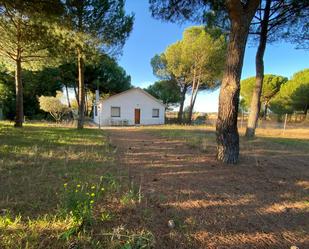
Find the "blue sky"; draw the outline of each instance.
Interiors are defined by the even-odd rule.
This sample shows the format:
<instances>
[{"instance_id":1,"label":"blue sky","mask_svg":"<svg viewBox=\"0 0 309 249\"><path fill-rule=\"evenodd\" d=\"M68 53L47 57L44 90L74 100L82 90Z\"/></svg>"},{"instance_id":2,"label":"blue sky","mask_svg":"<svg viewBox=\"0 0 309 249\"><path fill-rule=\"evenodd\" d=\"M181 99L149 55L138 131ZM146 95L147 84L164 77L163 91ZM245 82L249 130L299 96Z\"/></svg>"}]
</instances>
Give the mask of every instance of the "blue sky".
<instances>
[{"instance_id":1,"label":"blue sky","mask_svg":"<svg viewBox=\"0 0 309 249\"><path fill-rule=\"evenodd\" d=\"M150 63L151 58L157 53L163 52L167 46L182 38L182 31L193 24L186 23L182 25L165 22L152 18L149 9L148 0L127 0L126 5L126 12L135 14L135 21L133 30L123 49L123 54L119 59L119 63L132 78L132 84L143 88L148 86L158 79L153 75ZM309 67L308 51L294 49L293 45L285 43L275 43L267 46L266 53L264 58L265 68L265 73L277 74L289 77L294 73L302 69ZM197 98L195 109L196 111L211 112L216 112L218 108L218 100L219 90L211 93L200 93ZM249 44L246 49L242 78L255 75L255 59L256 47Z\"/></svg>"}]
</instances>

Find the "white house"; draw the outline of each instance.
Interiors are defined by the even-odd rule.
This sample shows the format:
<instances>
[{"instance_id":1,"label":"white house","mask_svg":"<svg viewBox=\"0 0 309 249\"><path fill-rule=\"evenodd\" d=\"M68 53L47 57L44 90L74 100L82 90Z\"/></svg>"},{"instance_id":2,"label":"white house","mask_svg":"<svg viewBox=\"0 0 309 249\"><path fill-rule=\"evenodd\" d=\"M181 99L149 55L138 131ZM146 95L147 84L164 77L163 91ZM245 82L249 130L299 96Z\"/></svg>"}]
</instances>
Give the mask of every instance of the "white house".
<instances>
[{"instance_id":1,"label":"white house","mask_svg":"<svg viewBox=\"0 0 309 249\"><path fill-rule=\"evenodd\" d=\"M166 106L161 102L163 101L157 99L145 91L139 88L133 88L118 94L112 96L104 100L99 102L94 108L94 116L93 121L97 124L105 126L114 125L151 125L164 124L165 120L165 110Z\"/></svg>"}]
</instances>

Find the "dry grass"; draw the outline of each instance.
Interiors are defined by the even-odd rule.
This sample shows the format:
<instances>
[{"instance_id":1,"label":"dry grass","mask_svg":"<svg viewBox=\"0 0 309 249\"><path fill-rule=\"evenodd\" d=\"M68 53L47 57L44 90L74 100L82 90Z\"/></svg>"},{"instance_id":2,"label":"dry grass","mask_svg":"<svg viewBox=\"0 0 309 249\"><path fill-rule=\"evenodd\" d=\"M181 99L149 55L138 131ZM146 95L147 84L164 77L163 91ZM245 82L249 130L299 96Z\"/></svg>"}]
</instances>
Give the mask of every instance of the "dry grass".
<instances>
[{"instance_id":1,"label":"dry grass","mask_svg":"<svg viewBox=\"0 0 309 249\"><path fill-rule=\"evenodd\" d=\"M28 125L22 129L15 129L9 123L0 123L0 248L67 248L74 245L79 248L113 248L118 249L137 248L211 248L288 248L294 244L302 248L309 248L308 226L309 192L309 135L306 129L287 130L284 134L277 129L257 130L257 139L249 140L241 137L241 160L237 166L222 165L215 160L215 139L214 128L203 126L164 126L114 129L107 131L87 128L81 132L69 127L56 127L41 123ZM62 200L64 193L64 184L92 186L100 181L100 176L107 176L109 180L105 183L106 193L97 199L90 213L91 222L76 233L65 238L74 228L81 226L70 213L63 215ZM169 228L167 224L169 220L173 220L176 228Z\"/></svg>"},{"instance_id":2,"label":"dry grass","mask_svg":"<svg viewBox=\"0 0 309 249\"><path fill-rule=\"evenodd\" d=\"M120 161L124 167L128 169L133 180L140 183L144 198L140 206L128 215L122 214L127 223L135 226L142 225L150 229L157 239L156 248L288 248L293 245L303 248L309 248L308 221L309 201L308 197L309 185L309 137L307 130L291 130L277 136L278 130L258 130L258 138L250 140L241 137L241 155L240 163L236 166L229 166L218 163L215 159L215 153L216 147L214 129L210 127L199 127L170 125L166 126L143 127L111 130L112 142L118 146ZM176 225L175 229L168 228L167 223L172 218Z\"/></svg>"},{"instance_id":3,"label":"dry grass","mask_svg":"<svg viewBox=\"0 0 309 249\"><path fill-rule=\"evenodd\" d=\"M127 178L126 172L116 172L115 167L115 148L110 145L106 133L101 130L88 128L78 131L70 126L62 127L43 123L29 124L21 129L16 129L9 123L0 121L0 248L6 249L19 248L35 249L42 248L103 248L127 248L135 246L137 242L143 245L152 245L152 239L151 234L145 230L121 229L122 223L113 221L121 220L114 213L114 208L125 209L120 200L125 197L128 202L132 196L125 196L131 187ZM84 186L98 186L99 182L104 194L94 200L78 194ZM69 185L75 187L70 194L65 194ZM104 185L100 184L104 179Z\"/></svg>"}]
</instances>

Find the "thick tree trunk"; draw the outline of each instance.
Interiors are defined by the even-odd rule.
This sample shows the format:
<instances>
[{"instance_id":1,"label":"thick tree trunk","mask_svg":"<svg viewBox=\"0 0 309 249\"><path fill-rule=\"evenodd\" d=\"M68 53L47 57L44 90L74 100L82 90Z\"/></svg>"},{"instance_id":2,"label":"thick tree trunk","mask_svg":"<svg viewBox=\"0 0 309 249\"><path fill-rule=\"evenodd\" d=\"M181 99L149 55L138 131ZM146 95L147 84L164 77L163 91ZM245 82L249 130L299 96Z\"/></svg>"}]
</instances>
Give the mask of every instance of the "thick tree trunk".
<instances>
[{"instance_id":1,"label":"thick tree trunk","mask_svg":"<svg viewBox=\"0 0 309 249\"><path fill-rule=\"evenodd\" d=\"M231 20L231 31L229 39L228 50L224 74L220 91L218 117L216 126L217 146L217 159L225 163L233 164L237 163L239 155L239 136L237 126L238 106L239 102L240 80L245 50L249 27L251 20L244 20L240 18L237 20Z\"/></svg>"},{"instance_id":2,"label":"thick tree trunk","mask_svg":"<svg viewBox=\"0 0 309 249\"><path fill-rule=\"evenodd\" d=\"M15 127L22 127L24 119L23 102L23 88L21 74L22 69L21 66L21 59L17 59L16 61L15 78L16 96L16 110Z\"/></svg>"},{"instance_id":3,"label":"thick tree trunk","mask_svg":"<svg viewBox=\"0 0 309 249\"><path fill-rule=\"evenodd\" d=\"M246 137L251 138L255 136L255 128L256 130L261 104L260 99L262 91L264 75L264 63L263 59L266 47L267 39L269 16L270 14L271 0L267 0L266 2L263 20L262 19L261 25L261 29L258 49L256 55L256 81L254 89L252 94L252 98L250 107L250 111L248 119L248 122L246 130ZM264 118L266 119L266 115Z\"/></svg>"},{"instance_id":4,"label":"thick tree trunk","mask_svg":"<svg viewBox=\"0 0 309 249\"><path fill-rule=\"evenodd\" d=\"M180 105L178 113L178 122L181 123L183 122L183 113L185 98L187 90L187 86L185 85L182 90L181 94L181 98Z\"/></svg>"},{"instance_id":5,"label":"thick tree trunk","mask_svg":"<svg viewBox=\"0 0 309 249\"><path fill-rule=\"evenodd\" d=\"M81 51L82 50L78 49L78 81L79 85L78 98L78 104L79 102L78 111L78 119L77 128L79 129L83 129L84 125L85 100L84 81L84 62Z\"/></svg>"}]
</instances>

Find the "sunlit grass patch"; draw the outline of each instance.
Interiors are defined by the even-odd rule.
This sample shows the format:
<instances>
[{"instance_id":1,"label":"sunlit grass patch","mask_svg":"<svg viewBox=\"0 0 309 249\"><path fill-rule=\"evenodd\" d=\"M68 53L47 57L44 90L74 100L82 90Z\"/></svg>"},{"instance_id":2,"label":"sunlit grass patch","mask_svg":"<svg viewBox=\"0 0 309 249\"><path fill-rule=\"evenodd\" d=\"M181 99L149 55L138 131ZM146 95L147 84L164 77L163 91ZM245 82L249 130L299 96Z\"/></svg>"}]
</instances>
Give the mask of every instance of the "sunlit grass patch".
<instances>
[{"instance_id":1,"label":"sunlit grass patch","mask_svg":"<svg viewBox=\"0 0 309 249\"><path fill-rule=\"evenodd\" d=\"M66 243L60 239L61 234L70 228L75 226L75 222L72 218L68 217L61 219L55 216L47 216L39 217L35 219L22 219L21 215L14 217L9 214L5 215L0 217L0 248L8 249L19 248L27 248L31 249L38 248L45 248L43 247L51 248L52 245L54 249L55 248L62 248Z\"/></svg>"},{"instance_id":2,"label":"sunlit grass patch","mask_svg":"<svg viewBox=\"0 0 309 249\"><path fill-rule=\"evenodd\" d=\"M127 185L124 171L120 183L115 166L114 149L111 145L105 132L98 129L89 129L77 130L71 127L63 127L38 124L29 124L20 129L13 128L13 124L6 122L0 122L0 248L26 248L30 249L45 248L76 248L100 248L131 248L150 248L148 247L133 247L139 243L146 245L149 241L143 242L143 231L138 230L134 231L123 230L121 236L111 238L110 233L113 233L113 226L104 227L106 222L112 223L116 217L110 207L116 203L121 206L120 198L130 190L129 184Z\"/></svg>"},{"instance_id":3,"label":"sunlit grass patch","mask_svg":"<svg viewBox=\"0 0 309 249\"><path fill-rule=\"evenodd\" d=\"M44 213L47 209L53 210L59 200L59 193L64 182L75 179L82 180L95 181L99 179L101 173L106 173L113 165L113 158L106 135L103 131L94 129L86 129L79 131L73 128L52 127L32 126L28 125L21 129L14 129L13 126L7 123L0 123L0 187L6 191L0 191L0 208L9 208L18 213L26 212L28 216L38 212Z\"/></svg>"}]
</instances>

